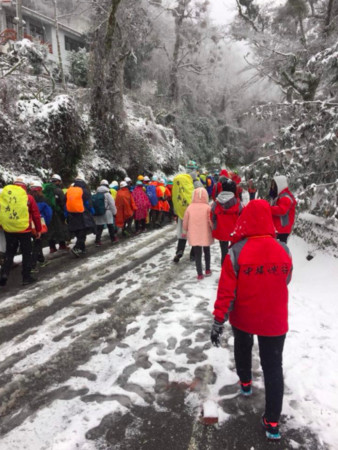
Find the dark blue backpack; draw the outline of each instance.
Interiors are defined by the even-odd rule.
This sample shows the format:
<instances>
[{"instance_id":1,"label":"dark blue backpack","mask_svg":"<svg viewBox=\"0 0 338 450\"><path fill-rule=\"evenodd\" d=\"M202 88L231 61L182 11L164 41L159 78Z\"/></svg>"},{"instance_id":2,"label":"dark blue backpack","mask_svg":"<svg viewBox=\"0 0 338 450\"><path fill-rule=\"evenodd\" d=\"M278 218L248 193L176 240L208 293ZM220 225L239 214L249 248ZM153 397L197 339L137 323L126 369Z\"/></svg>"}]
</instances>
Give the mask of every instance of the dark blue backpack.
<instances>
[{"instance_id":1,"label":"dark blue backpack","mask_svg":"<svg viewBox=\"0 0 338 450\"><path fill-rule=\"evenodd\" d=\"M158 202L158 198L156 194L156 186L154 185L147 185L146 188L146 193L149 199L152 206L156 206Z\"/></svg>"},{"instance_id":2,"label":"dark blue backpack","mask_svg":"<svg viewBox=\"0 0 338 450\"><path fill-rule=\"evenodd\" d=\"M104 199L105 194L101 192L100 192L93 195L92 198L93 207L95 211L94 216L100 216L104 215L106 211L105 206L105 197Z\"/></svg>"}]
</instances>

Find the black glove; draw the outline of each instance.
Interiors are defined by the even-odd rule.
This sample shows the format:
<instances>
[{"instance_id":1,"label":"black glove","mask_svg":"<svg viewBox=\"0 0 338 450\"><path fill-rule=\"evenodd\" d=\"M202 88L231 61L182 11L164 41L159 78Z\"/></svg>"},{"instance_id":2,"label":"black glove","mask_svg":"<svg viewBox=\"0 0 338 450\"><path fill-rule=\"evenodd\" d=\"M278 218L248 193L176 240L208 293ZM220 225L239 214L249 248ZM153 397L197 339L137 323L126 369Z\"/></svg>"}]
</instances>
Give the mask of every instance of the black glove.
<instances>
[{"instance_id":1,"label":"black glove","mask_svg":"<svg viewBox=\"0 0 338 450\"><path fill-rule=\"evenodd\" d=\"M211 336L210 336L212 344L216 347L219 347L220 345L220 336L222 335L223 331L223 323L221 323L216 320L215 320L212 326L211 332Z\"/></svg>"}]
</instances>

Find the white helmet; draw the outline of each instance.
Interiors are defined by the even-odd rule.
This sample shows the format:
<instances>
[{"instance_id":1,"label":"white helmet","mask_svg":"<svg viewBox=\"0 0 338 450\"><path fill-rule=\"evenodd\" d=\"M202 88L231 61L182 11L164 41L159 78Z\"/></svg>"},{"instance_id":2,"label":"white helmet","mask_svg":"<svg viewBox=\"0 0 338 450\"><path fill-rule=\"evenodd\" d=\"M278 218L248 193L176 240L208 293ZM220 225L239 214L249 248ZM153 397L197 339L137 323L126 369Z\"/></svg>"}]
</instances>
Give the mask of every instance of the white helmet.
<instances>
[{"instance_id":1,"label":"white helmet","mask_svg":"<svg viewBox=\"0 0 338 450\"><path fill-rule=\"evenodd\" d=\"M108 188L109 184L108 181L104 179L100 182L101 187L102 186L107 186Z\"/></svg>"},{"instance_id":2,"label":"white helmet","mask_svg":"<svg viewBox=\"0 0 338 450\"><path fill-rule=\"evenodd\" d=\"M124 180L126 183L132 182L131 178L127 177L125 177Z\"/></svg>"},{"instance_id":3,"label":"white helmet","mask_svg":"<svg viewBox=\"0 0 338 450\"><path fill-rule=\"evenodd\" d=\"M120 184L120 188L127 187L127 182L125 181L121 181Z\"/></svg>"},{"instance_id":4,"label":"white helmet","mask_svg":"<svg viewBox=\"0 0 338 450\"><path fill-rule=\"evenodd\" d=\"M51 178L52 181L62 181L61 177L59 177L61 176L57 174L53 174Z\"/></svg>"}]
</instances>

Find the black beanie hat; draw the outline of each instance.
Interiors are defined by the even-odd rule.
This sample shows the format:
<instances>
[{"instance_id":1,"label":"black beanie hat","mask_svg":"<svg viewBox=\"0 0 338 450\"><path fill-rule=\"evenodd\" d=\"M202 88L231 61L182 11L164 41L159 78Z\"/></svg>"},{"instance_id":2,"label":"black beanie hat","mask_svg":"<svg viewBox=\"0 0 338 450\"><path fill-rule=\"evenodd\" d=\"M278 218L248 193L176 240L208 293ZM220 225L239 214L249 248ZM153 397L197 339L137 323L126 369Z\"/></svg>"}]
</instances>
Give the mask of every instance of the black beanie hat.
<instances>
[{"instance_id":1,"label":"black beanie hat","mask_svg":"<svg viewBox=\"0 0 338 450\"><path fill-rule=\"evenodd\" d=\"M226 177L223 181L222 179L222 191L231 192L235 194L236 194L236 191L237 187L235 182L227 178Z\"/></svg>"}]
</instances>

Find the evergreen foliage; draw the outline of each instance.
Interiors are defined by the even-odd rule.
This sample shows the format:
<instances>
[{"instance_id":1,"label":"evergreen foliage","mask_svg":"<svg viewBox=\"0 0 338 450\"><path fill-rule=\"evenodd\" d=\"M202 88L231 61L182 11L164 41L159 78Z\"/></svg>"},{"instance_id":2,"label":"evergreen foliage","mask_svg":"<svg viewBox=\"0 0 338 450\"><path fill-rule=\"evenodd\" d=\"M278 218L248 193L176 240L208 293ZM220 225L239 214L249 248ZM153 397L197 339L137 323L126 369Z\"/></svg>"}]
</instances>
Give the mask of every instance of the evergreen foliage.
<instances>
[{"instance_id":1,"label":"evergreen foliage","mask_svg":"<svg viewBox=\"0 0 338 450\"><path fill-rule=\"evenodd\" d=\"M83 48L76 52L74 51L69 52L68 58L70 65L69 72L70 76L70 80L75 84L81 87L86 87L88 83L89 58L89 55L85 48Z\"/></svg>"}]
</instances>

